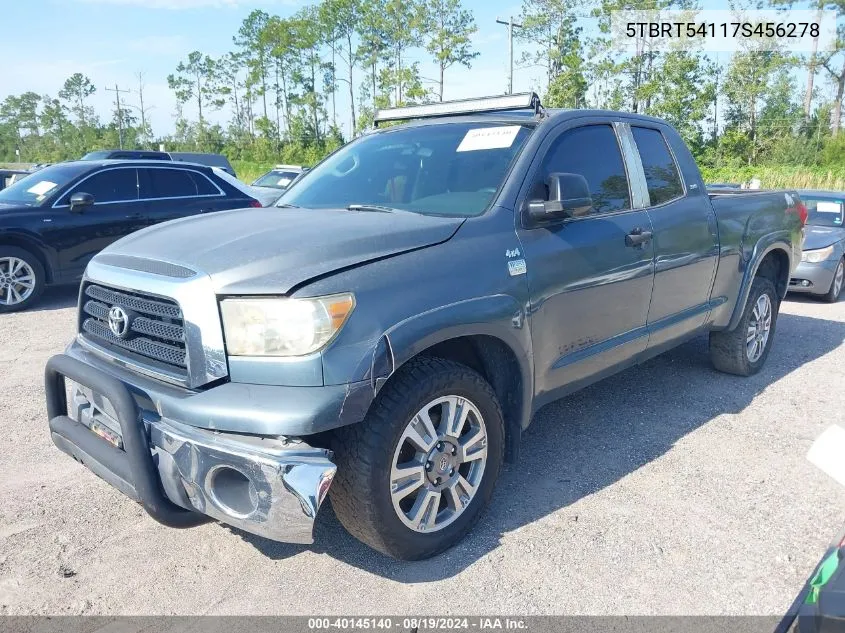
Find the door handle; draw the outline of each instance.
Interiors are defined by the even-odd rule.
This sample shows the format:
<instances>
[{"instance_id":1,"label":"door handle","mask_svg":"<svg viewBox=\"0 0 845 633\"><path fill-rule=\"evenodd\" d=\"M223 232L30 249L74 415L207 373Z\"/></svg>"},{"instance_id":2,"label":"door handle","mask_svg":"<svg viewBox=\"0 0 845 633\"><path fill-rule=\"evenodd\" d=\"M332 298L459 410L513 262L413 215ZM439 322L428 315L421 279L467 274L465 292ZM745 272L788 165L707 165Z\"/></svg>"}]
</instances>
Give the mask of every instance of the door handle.
<instances>
[{"instance_id":1,"label":"door handle","mask_svg":"<svg viewBox=\"0 0 845 633\"><path fill-rule=\"evenodd\" d=\"M630 233L625 236L625 245L631 247L638 247L643 245L650 241L652 237L652 232L644 230L641 228L635 228Z\"/></svg>"}]
</instances>

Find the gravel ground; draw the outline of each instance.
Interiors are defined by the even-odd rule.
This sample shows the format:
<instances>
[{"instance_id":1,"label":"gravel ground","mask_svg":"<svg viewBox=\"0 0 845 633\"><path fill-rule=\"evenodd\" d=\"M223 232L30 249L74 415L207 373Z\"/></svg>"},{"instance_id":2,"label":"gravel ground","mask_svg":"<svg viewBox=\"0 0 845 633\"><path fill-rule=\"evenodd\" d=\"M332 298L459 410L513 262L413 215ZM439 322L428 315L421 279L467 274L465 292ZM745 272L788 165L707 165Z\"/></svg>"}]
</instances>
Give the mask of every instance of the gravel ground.
<instances>
[{"instance_id":1,"label":"gravel ground","mask_svg":"<svg viewBox=\"0 0 845 633\"><path fill-rule=\"evenodd\" d=\"M444 555L419 563L399 563L373 552L347 535L326 506L318 519L315 546L280 545L214 523L183 532L158 526L137 506L51 445L46 426L41 372L47 357L62 350L74 333L74 291L51 291L34 312L0 316L0 614L312 614L780 614L786 609L828 543L845 520L845 491L804 459L811 442L832 422L845 426L845 301L834 306L796 298L783 304L774 347L763 372L748 380L720 374L709 368L704 337L541 410L525 437L521 463L506 467L489 510L470 537Z\"/></svg>"}]
</instances>

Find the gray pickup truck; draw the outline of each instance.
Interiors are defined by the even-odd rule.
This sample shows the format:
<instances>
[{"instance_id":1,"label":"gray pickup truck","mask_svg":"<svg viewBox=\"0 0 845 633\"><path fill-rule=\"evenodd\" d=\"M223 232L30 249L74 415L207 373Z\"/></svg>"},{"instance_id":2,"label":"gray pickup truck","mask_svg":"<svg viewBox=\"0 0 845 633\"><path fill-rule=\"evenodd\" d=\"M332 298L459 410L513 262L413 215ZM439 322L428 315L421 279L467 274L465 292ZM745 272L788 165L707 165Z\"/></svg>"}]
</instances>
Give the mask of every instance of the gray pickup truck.
<instances>
[{"instance_id":1,"label":"gray pickup truck","mask_svg":"<svg viewBox=\"0 0 845 633\"><path fill-rule=\"evenodd\" d=\"M311 544L316 513L328 494L338 520L356 537L381 552L403 559L427 558L457 543L471 528L490 499L503 461L517 459L521 435L540 406L706 332L716 369L746 376L759 371L771 348L779 306L800 253L806 209L793 192L707 192L689 150L672 127L655 118L608 111L544 109L533 94L382 110L376 122L407 122L375 129L341 148L301 178L272 208L238 210L182 219L141 230L113 244L90 261L80 288L77 336L64 353L49 359L45 374L50 433L56 445L140 504L155 519L168 526L189 527L212 518L269 539Z\"/></svg>"}]
</instances>

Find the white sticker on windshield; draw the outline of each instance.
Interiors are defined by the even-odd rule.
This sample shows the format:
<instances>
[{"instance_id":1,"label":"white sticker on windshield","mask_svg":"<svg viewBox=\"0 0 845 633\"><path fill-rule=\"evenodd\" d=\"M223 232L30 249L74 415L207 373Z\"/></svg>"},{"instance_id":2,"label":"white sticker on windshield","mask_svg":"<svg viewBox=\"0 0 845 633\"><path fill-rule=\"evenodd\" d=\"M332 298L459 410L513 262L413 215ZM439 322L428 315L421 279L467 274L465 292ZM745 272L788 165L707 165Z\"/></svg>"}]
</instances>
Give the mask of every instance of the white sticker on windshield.
<instances>
[{"instance_id":1,"label":"white sticker on windshield","mask_svg":"<svg viewBox=\"0 0 845 633\"><path fill-rule=\"evenodd\" d=\"M468 131L458 147L456 151L459 152L506 148L512 145L521 126L496 126L498 127L479 128Z\"/></svg>"},{"instance_id":2,"label":"white sticker on windshield","mask_svg":"<svg viewBox=\"0 0 845 633\"><path fill-rule=\"evenodd\" d=\"M292 179L287 177L283 177L278 180L277 185L282 186L286 186L290 183Z\"/></svg>"},{"instance_id":3,"label":"white sticker on windshield","mask_svg":"<svg viewBox=\"0 0 845 633\"><path fill-rule=\"evenodd\" d=\"M834 213L838 214L842 212L842 207L841 203L837 202L825 201L818 201L816 209L817 212L826 213Z\"/></svg>"},{"instance_id":4,"label":"white sticker on windshield","mask_svg":"<svg viewBox=\"0 0 845 633\"><path fill-rule=\"evenodd\" d=\"M34 185L27 190L28 193L32 193L38 196L42 196L57 186L55 183L49 181L43 180Z\"/></svg>"}]
</instances>

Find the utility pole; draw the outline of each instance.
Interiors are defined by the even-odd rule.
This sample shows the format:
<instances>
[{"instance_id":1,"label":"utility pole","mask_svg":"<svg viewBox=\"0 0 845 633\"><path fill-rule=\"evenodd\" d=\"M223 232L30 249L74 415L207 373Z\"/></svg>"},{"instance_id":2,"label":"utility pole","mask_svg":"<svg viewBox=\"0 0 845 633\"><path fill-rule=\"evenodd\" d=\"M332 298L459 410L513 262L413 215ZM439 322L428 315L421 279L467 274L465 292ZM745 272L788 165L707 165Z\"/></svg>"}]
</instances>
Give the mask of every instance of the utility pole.
<instances>
[{"instance_id":1,"label":"utility pole","mask_svg":"<svg viewBox=\"0 0 845 633\"><path fill-rule=\"evenodd\" d=\"M136 75L138 79L138 89L140 104L139 110L141 115L141 122L142 138L145 143L146 140L147 127L146 122L146 113L144 105L143 96L144 84L143 80L144 74L141 70Z\"/></svg>"},{"instance_id":2,"label":"utility pole","mask_svg":"<svg viewBox=\"0 0 845 633\"><path fill-rule=\"evenodd\" d=\"M717 66L715 73L714 109L714 115L713 138L714 144L718 144L718 97L720 88L719 83L721 68Z\"/></svg>"},{"instance_id":3,"label":"utility pole","mask_svg":"<svg viewBox=\"0 0 845 633\"><path fill-rule=\"evenodd\" d=\"M119 135L119 148L123 150L123 122L121 105L120 100L120 93L128 93L131 91L119 89L116 83L114 88L105 88L105 90L115 92L116 103L118 119Z\"/></svg>"},{"instance_id":4,"label":"utility pole","mask_svg":"<svg viewBox=\"0 0 845 633\"><path fill-rule=\"evenodd\" d=\"M515 23L512 16L510 16L507 22L498 18L496 19L496 23L508 26L509 52L509 73L508 94L513 94L513 31L514 27L519 28L523 28L522 24Z\"/></svg>"}]
</instances>

